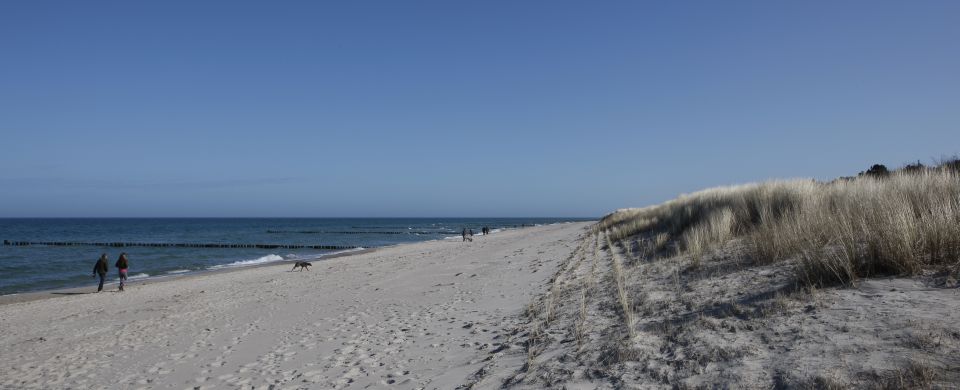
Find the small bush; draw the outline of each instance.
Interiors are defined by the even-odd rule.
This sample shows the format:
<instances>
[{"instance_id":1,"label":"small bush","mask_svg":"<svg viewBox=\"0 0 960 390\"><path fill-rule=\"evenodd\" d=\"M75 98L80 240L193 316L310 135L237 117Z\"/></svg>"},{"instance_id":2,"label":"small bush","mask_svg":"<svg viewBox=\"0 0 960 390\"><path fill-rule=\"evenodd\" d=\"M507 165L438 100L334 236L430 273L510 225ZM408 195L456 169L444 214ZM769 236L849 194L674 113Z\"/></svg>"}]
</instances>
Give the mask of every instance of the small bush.
<instances>
[{"instance_id":1,"label":"small bush","mask_svg":"<svg viewBox=\"0 0 960 390\"><path fill-rule=\"evenodd\" d=\"M960 173L960 157L956 156L946 158L941 158L937 163L938 169L942 170L951 171L955 173Z\"/></svg>"},{"instance_id":2,"label":"small bush","mask_svg":"<svg viewBox=\"0 0 960 390\"><path fill-rule=\"evenodd\" d=\"M878 178L882 178L888 176L890 173L886 166L881 164L873 164L867 171L859 173L859 176L868 176Z\"/></svg>"},{"instance_id":3,"label":"small bush","mask_svg":"<svg viewBox=\"0 0 960 390\"><path fill-rule=\"evenodd\" d=\"M915 163L906 164L897 171L904 174L910 174L924 172L927 168L919 160Z\"/></svg>"}]
</instances>

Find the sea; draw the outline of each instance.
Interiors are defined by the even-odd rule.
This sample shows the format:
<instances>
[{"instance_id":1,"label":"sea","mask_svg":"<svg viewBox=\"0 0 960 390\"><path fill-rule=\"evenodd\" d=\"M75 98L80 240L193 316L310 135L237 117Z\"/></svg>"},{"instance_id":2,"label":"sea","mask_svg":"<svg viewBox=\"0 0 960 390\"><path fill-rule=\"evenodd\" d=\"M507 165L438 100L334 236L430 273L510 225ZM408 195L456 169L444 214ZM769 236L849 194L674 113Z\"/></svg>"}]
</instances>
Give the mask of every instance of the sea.
<instances>
[{"instance_id":1,"label":"sea","mask_svg":"<svg viewBox=\"0 0 960 390\"><path fill-rule=\"evenodd\" d=\"M107 281L115 284L117 277L115 263L121 252L126 252L130 263L129 282L223 269L297 260L318 261L335 254L406 243L434 240L459 240L462 229L472 229L475 235L479 235L483 227L489 227L494 235L505 230L540 225L591 220L586 218L103 218L45 218L41 219L0 219L0 239L5 243L0 248L0 295L96 285L95 278L91 277L93 266L101 254L107 254L111 271ZM28 245L9 245L12 243L37 243Z\"/></svg>"}]
</instances>

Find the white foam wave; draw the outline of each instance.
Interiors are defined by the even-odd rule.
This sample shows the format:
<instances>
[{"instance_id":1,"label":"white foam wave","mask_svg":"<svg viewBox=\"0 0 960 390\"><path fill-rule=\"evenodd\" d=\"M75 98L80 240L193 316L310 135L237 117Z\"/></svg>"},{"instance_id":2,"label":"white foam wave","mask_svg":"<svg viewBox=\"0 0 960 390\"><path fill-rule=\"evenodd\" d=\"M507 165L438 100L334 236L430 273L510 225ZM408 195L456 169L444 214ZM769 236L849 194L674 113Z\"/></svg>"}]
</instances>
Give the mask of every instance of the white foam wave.
<instances>
[{"instance_id":1,"label":"white foam wave","mask_svg":"<svg viewBox=\"0 0 960 390\"><path fill-rule=\"evenodd\" d=\"M267 263L281 261L285 259L278 255L274 254L270 254L256 259L236 261L228 264L211 266L207 269L217 269L230 267L247 266Z\"/></svg>"},{"instance_id":2,"label":"white foam wave","mask_svg":"<svg viewBox=\"0 0 960 390\"><path fill-rule=\"evenodd\" d=\"M148 278L150 275L146 273L140 273L130 276L128 276L128 280L132 280Z\"/></svg>"},{"instance_id":3,"label":"white foam wave","mask_svg":"<svg viewBox=\"0 0 960 390\"><path fill-rule=\"evenodd\" d=\"M359 247L355 248L326 253L316 258L321 258L327 256L335 255L354 252L362 251L368 249L363 247L362 247Z\"/></svg>"},{"instance_id":4,"label":"white foam wave","mask_svg":"<svg viewBox=\"0 0 960 390\"><path fill-rule=\"evenodd\" d=\"M180 270L175 270L167 271L166 274L178 274L190 272L190 270L182 269Z\"/></svg>"}]
</instances>

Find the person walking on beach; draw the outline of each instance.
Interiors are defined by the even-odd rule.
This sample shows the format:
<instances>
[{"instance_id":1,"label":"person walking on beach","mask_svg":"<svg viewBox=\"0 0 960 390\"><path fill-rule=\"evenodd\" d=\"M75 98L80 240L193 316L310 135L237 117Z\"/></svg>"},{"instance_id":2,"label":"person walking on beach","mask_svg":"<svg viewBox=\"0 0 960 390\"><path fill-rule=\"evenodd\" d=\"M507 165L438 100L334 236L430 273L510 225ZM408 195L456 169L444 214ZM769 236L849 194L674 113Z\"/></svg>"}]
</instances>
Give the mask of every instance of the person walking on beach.
<instances>
[{"instance_id":1,"label":"person walking on beach","mask_svg":"<svg viewBox=\"0 0 960 390\"><path fill-rule=\"evenodd\" d=\"M462 236L463 241L464 243L467 239L467 229L465 228L464 227L461 234Z\"/></svg>"},{"instance_id":2,"label":"person walking on beach","mask_svg":"<svg viewBox=\"0 0 960 390\"><path fill-rule=\"evenodd\" d=\"M125 282L127 278L127 273L129 265L126 253L121 253L120 256L115 264L119 271L119 291L124 291Z\"/></svg>"},{"instance_id":3,"label":"person walking on beach","mask_svg":"<svg viewBox=\"0 0 960 390\"><path fill-rule=\"evenodd\" d=\"M99 276L99 280L98 293L102 291L106 275L109 271L108 260L106 253L103 253L100 257L95 265L93 269L93 276Z\"/></svg>"}]
</instances>

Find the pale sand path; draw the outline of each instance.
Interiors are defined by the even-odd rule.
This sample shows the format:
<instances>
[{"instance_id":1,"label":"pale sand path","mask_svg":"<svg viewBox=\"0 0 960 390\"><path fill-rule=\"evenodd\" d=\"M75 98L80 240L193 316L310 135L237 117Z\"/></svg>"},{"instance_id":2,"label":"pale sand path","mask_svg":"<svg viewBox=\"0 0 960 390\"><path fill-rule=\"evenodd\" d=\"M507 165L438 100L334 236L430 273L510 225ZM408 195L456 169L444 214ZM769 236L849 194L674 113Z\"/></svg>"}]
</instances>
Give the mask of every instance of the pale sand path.
<instances>
[{"instance_id":1,"label":"pale sand path","mask_svg":"<svg viewBox=\"0 0 960 390\"><path fill-rule=\"evenodd\" d=\"M404 388L454 388L464 383L516 323L525 305L544 288L558 266L577 246L576 240L590 223L572 223L506 231L488 236L477 236L473 243L445 240L389 247L370 253L316 262L310 272L289 272L291 265L273 266L144 285L132 283L127 292L77 295L0 306L0 388Z\"/></svg>"}]
</instances>

